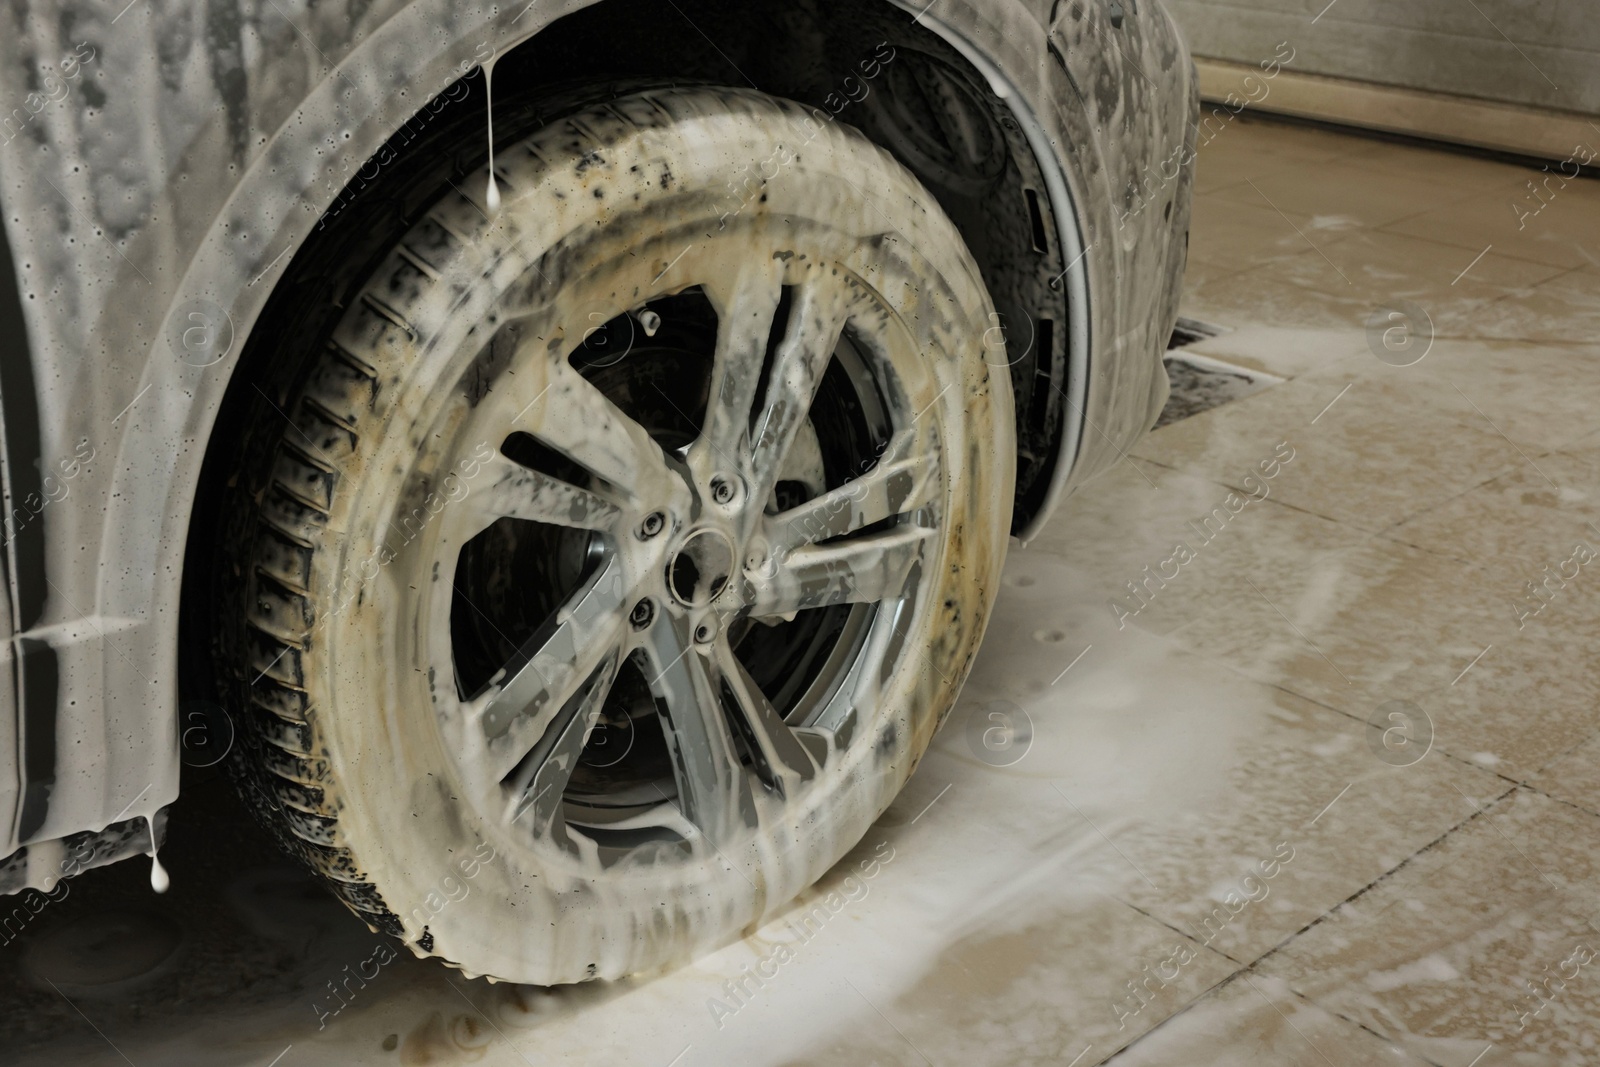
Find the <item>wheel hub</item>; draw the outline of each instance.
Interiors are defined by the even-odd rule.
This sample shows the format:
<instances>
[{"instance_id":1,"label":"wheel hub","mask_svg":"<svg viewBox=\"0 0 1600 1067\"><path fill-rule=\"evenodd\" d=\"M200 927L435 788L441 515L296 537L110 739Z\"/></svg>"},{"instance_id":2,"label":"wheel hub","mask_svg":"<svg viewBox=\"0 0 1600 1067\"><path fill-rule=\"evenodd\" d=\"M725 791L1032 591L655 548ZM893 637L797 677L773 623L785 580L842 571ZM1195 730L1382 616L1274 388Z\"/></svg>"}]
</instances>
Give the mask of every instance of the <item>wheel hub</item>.
<instances>
[{"instance_id":1,"label":"wheel hub","mask_svg":"<svg viewBox=\"0 0 1600 1067\"><path fill-rule=\"evenodd\" d=\"M727 587L737 557L733 541L727 533L714 527L703 527L689 534L671 558L668 567L668 585L674 599L685 608L705 608Z\"/></svg>"}]
</instances>

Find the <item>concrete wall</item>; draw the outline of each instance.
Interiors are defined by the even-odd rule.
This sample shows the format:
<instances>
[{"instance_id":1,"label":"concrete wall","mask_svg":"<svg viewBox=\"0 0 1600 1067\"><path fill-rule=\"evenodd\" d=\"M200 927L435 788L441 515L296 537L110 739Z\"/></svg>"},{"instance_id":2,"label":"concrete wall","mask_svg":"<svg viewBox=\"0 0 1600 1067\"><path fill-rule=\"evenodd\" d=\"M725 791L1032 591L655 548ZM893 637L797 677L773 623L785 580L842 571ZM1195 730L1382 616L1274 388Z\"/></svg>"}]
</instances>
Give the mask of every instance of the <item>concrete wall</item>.
<instances>
[{"instance_id":1,"label":"concrete wall","mask_svg":"<svg viewBox=\"0 0 1600 1067\"><path fill-rule=\"evenodd\" d=\"M1272 57L1279 42L1288 41L1296 50L1296 59L1287 69L1543 108L1600 114L1600 0L1333 0L1239 0L1164 0L1198 56L1253 64Z\"/></svg>"}]
</instances>

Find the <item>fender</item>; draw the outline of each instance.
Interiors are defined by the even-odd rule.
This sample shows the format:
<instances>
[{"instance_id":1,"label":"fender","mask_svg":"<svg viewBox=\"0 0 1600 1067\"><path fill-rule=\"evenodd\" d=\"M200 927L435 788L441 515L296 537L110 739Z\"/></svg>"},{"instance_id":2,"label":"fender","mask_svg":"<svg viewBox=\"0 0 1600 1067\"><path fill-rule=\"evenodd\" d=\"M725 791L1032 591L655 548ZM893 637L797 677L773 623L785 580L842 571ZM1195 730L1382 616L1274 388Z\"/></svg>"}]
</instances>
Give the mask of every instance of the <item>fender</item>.
<instances>
[{"instance_id":1,"label":"fender","mask_svg":"<svg viewBox=\"0 0 1600 1067\"><path fill-rule=\"evenodd\" d=\"M1028 4L939 0L931 5L892 0L953 45L985 75L1023 128L1045 175L1066 262L1069 344L1066 426L1048 495L1018 539L1026 545L1070 492L1115 464L1154 423L1167 401L1168 382L1161 360L1177 314L1187 242L1199 101L1197 76L1175 23L1159 3L1108 5L1098 0L1053 0L1044 26ZM1185 161L1171 180L1152 181L1144 177L1173 155Z\"/></svg>"}]
</instances>

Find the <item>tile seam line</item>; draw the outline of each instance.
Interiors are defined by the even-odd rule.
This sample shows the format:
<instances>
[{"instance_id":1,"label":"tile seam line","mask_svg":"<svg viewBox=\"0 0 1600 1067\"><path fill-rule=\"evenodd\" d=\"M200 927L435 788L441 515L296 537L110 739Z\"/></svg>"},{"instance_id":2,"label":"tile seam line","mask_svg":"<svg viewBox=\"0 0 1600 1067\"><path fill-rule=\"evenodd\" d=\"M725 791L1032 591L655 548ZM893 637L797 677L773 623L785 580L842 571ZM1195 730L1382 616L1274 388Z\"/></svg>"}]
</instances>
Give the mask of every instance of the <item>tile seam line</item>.
<instances>
[{"instance_id":1,"label":"tile seam line","mask_svg":"<svg viewBox=\"0 0 1600 1067\"><path fill-rule=\"evenodd\" d=\"M1314 998L1310 995L1302 992L1285 979L1277 979L1283 982L1286 988L1295 996L1303 1000L1308 1004L1316 1008L1370 1033L1384 1041L1393 1044L1397 1042L1393 1035L1386 1035L1372 1029L1357 1019L1352 1018L1346 1015L1339 1009L1324 1003ZM1408 1054L1435 1067L1447 1067L1440 1063L1425 1056L1413 1049L1407 1049ZM1526 785L1525 783L1517 783L1519 787L1524 788L1541 795L1545 795L1550 799L1559 803L1567 803L1557 798L1551 797L1534 787ZM1258 959L1255 964L1252 964L1247 968L1242 969L1254 971L1258 974L1262 973L1256 968L1260 961ZM1496 804L1516 789L1513 789L1500 797L1491 802L1491 804ZM1580 811L1584 811L1588 814L1597 815L1593 812L1587 812L1586 809L1579 808ZM1483 808L1482 813L1487 814L1489 808ZM1269 953L1260 958L1264 960ZM1453 829L1446 833L1455 832ZM1271 976L1261 975L1265 978ZM1577 807L1576 805L1568 805L1570 806Z\"/></svg>"},{"instance_id":2,"label":"tile seam line","mask_svg":"<svg viewBox=\"0 0 1600 1067\"><path fill-rule=\"evenodd\" d=\"M1283 507L1296 512L1336 524L1364 535L1369 539L1379 532L1355 526L1341 519L1305 508L1299 505L1269 496L1265 498L1255 498L1257 503L1268 503ZM1251 495L1248 489L1216 479L1205 473L1191 469L1173 466L1150 458L1129 453L1129 458L1136 459L1173 472L1195 477L1216 487L1234 492ZM1252 396L1271 391L1268 389ZM1226 403L1218 407L1227 407ZM1246 397L1240 400L1250 399Z\"/></svg>"},{"instance_id":3,"label":"tile seam line","mask_svg":"<svg viewBox=\"0 0 1600 1067\"><path fill-rule=\"evenodd\" d=\"M1386 530L1375 532L1375 537L1384 539L1395 545L1411 549L1448 562L1459 564L1466 567L1473 568L1477 566L1472 560L1451 554L1442 550L1413 542L1394 535Z\"/></svg>"},{"instance_id":4,"label":"tile seam line","mask_svg":"<svg viewBox=\"0 0 1600 1067\"><path fill-rule=\"evenodd\" d=\"M1600 819L1600 810L1591 810L1575 802L1558 797L1531 782L1508 776L1438 746L1437 750L1441 756L1465 768L1500 780L1512 789L1524 788ZM1247 683L1275 690L1343 717L1357 724L1366 725L1369 721L1355 714L1290 688L1280 683L1264 681L1250 676L1217 657L1211 660ZM1556 761L1571 754L1600 735L1592 735L1551 756L1549 761L1537 768L1534 773L1541 773ZM1495 800L1501 799L1507 794L1501 793ZM1193 656L1201 654L1188 649Z\"/></svg>"},{"instance_id":5,"label":"tile seam line","mask_svg":"<svg viewBox=\"0 0 1600 1067\"><path fill-rule=\"evenodd\" d=\"M1361 898L1406 868L1416 860L1440 846L1444 841L1480 817L1486 817L1491 807L1516 791L1514 786L1496 797L1492 798L1487 806L1480 806L1459 822L1451 826L1400 862L1286 937L1250 962L1245 969L1258 972L1262 963L1277 954L1307 932L1322 924L1339 909Z\"/></svg>"},{"instance_id":6,"label":"tile seam line","mask_svg":"<svg viewBox=\"0 0 1600 1067\"><path fill-rule=\"evenodd\" d=\"M1520 462L1508 463L1465 489L1419 511L1404 513L1403 517L1377 527L1358 526L1350 522L1272 497L1258 498L1262 502L1272 502L1370 534L1376 535L1409 521L1508 474L1524 465ZM1168 469L1198 477L1222 487L1241 492L1249 492L1215 478L1207 472L1191 468L1172 466L1131 450L1127 455ZM1467 416L1458 417L1445 409L1438 409L1435 413L1452 423L1454 429L1475 431L1487 437L1504 442L1507 438L1493 431L1483 431ZM1189 421L1236 404L1243 404L1257 397L1269 395L1274 389L1269 388L1207 410L1182 421ZM1541 458L1562 450L1544 445L1534 445ZM1302 377L1287 380L1284 384L1307 381Z\"/></svg>"},{"instance_id":7,"label":"tile seam line","mask_svg":"<svg viewBox=\"0 0 1600 1067\"><path fill-rule=\"evenodd\" d=\"M1285 986L1292 995L1314 1008L1372 1035L1387 1044L1394 1045L1399 1043L1395 1036L1381 1033L1357 1019L1351 1018L1339 1010L1316 1000L1285 982ZM1406 1053L1421 1063L1427 1064L1431 1067L1450 1067L1417 1052L1413 1049L1407 1048Z\"/></svg>"},{"instance_id":8,"label":"tile seam line","mask_svg":"<svg viewBox=\"0 0 1600 1067\"><path fill-rule=\"evenodd\" d=\"M1144 916L1154 922L1170 930L1176 935L1185 939L1204 949L1207 953L1227 962L1237 971L1245 970L1249 965L1233 956L1198 939L1193 934L1182 930L1156 914L1120 896L1110 895L1112 899Z\"/></svg>"},{"instance_id":9,"label":"tile seam line","mask_svg":"<svg viewBox=\"0 0 1600 1067\"><path fill-rule=\"evenodd\" d=\"M1158 1022L1145 1032L1134 1037L1113 1051L1106 1057L1098 1061L1098 1067L1106 1067L1135 1046L1166 1026L1174 1020L1188 1013L1214 993L1225 987L1239 975L1243 974L1249 968L1242 966L1201 992L1192 1000Z\"/></svg>"},{"instance_id":10,"label":"tile seam line","mask_svg":"<svg viewBox=\"0 0 1600 1067\"><path fill-rule=\"evenodd\" d=\"M1107 1064L1137 1043L1194 1007L1212 993L1250 972L1269 977L1260 971L1261 964L1333 914L1337 909L1358 899L1409 865L1416 859L1440 845L1444 840L1481 816L1486 816L1492 808L1516 790L1517 785L1512 786L1450 827L1389 870L1385 872L1250 961L1245 961L1200 942L1203 948L1237 965L1236 970L1220 981L1202 992L1186 1005L1125 1045L1113 1051L1112 1055L1099 1063ZM1193 936L1177 929L1163 919L1119 897L1120 902L1190 941L1195 941ZM1319 1008L1365 1030L1361 1024L1325 1007L1283 980L1292 993ZM1387 1041L1391 1039L1373 1031L1367 1031Z\"/></svg>"},{"instance_id":11,"label":"tile seam line","mask_svg":"<svg viewBox=\"0 0 1600 1067\"><path fill-rule=\"evenodd\" d=\"M1427 515L1461 499L1506 476L1505 472L1497 472L1467 486L1445 498L1418 511L1410 513L1374 531L1375 535L1397 540L1391 535L1405 524ZM1428 551L1437 551L1422 545L1413 544L1414 547ZM1546 452L1536 458L1546 458L1550 453Z\"/></svg>"},{"instance_id":12,"label":"tile seam line","mask_svg":"<svg viewBox=\"0 0 1600 1067\"><path fill-rule=\"evenodd\" d=\"M1554 754L1534 772L1543 773L1560 760L1572 755L1586 744L1600 738L1600 729Z\"/></svg>"},{"instance_id":13,"label":"tile seam line","mask_svg":"<svg viewBox=\"0 0 1600 1067\"><path fill-rule=\"evenodd\" d=\"M1136 1045L1181 1016L1196 1008L1209 997L1236 981L1246 977L1253 968L1244 965L1204 991L1146 1031L1115 1050L1106 1058L1099 1061L1100 1067L1105 1067ZM1358 1022L1347 1018L1339 1013L1323 1007L1289 986L1292 995L1301 999L1345 1023L1375 1036L1388 1043L1393 1043L1392 1039L1378 1034ZM1414 1058L1433 1067L1446 1067L1431 1060L1413 1053Z\"/></svg>"},{"instance_id":14,"label":"tile seam line","mask_svg":"<svg viewBox=\"0 0 1600 1067\"><path fill-rule=\"evenodd\" d=\"M1449 190L1447 195L1457 193L1462 195L1434 202L1420 211L1408 212L1381 221L1368 223L1364 222L1346 232L1338 240L1344 240L1358 235L1364 231L1382 231L1386 228L1416 219L1439 210L1459 205L1482 194L1457 187ZM1330 165L1339 165L1361 170L1369 169L1356 166L1348 160L1331 159L1320 163L1306 165L1318 169ZM1244 205L1248 202L1242 195L1238 200L1227 196L1218 195L1217 199L1228 203ZM1297 216L1303 219L1316 217L1299 212L1290 211L1285 213L1292 217ZM1215 192L1219 193L1239 191L1239 185L1231 185ZM1391 181L1412 181L1415 179L1402 179L1395 175L1387 175ZM1385 176L1371 173L1371 177L1380 178ZM1264 176L1263 180L1271 180L1269 176ZM1247 184L1248 180L1239 184Z\"/></svg>"},{"instance_id":15,"label":"tile seam line","mask_svg":"<svg viewBox=\"0 0 1600 1067\"><path fill-rule=\"evenodd\" d=\"M1595 344L1593 340L1585 341L1573 341L1534 337L1517 337L1509 338L1446 334L1436 334L1436 340L1441 340L1462 343L1489 344L1510 347L1518 347L1576 349L1586 355L1594 350ZM1513 298L1516 294L1509 293L1484 305L1484 307Z\"/></svg>"},{"instance_id":16,"label":"tile seam line","mask_svg":"<svg viewBox=\"0 0 1600 1067\"><path fill-rule=\"evenodd\" d=\"M1561 281L1572 275L1581 273L1593 269L1594 265L1590 263L1586 263L1573 267L1564 269L1556 268L1560 272L1531 285L1530 288L1536 289L1552 283Z\"/></svg>"},{"instance_id":17,"label":"tile seam line","mask_svg":"<svg viewBox=\"0 0 1600 1067\"><path fill-rule=\"evenodd\" d=\"M1438 249L1454 252L1466 250L1461 246L1424 235L1401 232L1389 228L1414 221L1443 208L1458 207L1467 201L1448 201L1420 212L1375 225L1362 225L1348 231L1342 231L1341 235L1329 243L1329 247L1357 239L1363 235L1379 235L1424 243ZM1533 285L1537 285L1582 267L1569 268L1526 258L1510 253L1502 253L1497 258L1513 259L1523 264L1542 267L1557 272ZM1494 190L1481 190L1468 195L1467 200L1486 195L1494 195ZM1222 201L1231 204L1235 201Z\"/></svg>"},{"instance_id":18,"label":"tile seam line","mask_svg":"<svg viewBox=\"0 0 1600 1067\"><path fill-rule=\"evenodd\" d=\"M1460 765L1488 775L1506 783L1513 788L1533 788L1527 783L1500 773L1477 763L1468 758L1453 753L1441 747L1437 747L1442 757Z\"/></svg>"},{"instance_id":19,"label":"tile seam line","mask_svg":"<svg viewBox=\"0 0 1600 1067\"><path fill-rule=\"evenodd\" d=\"M1138 460L1177 473L1197 478L1218 488L1254 496L1248 489L1212 477L1205 473L1170 465L1160 461L1130 453L1128 458ZM1370 536L1375 533L1349 524L1340 519L1279 499L1269 496L1265 498L1255 498L1257 503L1269 503L1345 527ZM1216 410L1238 401L1230 401L1211 410ZM1259 392L1265 393L1270 391L1270 387ZM1250 397L1239 398L1246 401Z\"/></svg>"},{"instance_id":20,"label":"tile seam line","mask_svg":"<svg viewBox=\"0 0 1600 1067\"><path fill-rule=\"evenodd\" d=\"M1294 698L1342 716L1355 723L1365 725L1369 720L1315 697L1305 694L1279 682L1267 681L1253 677L1218 657L1211 657L1211 661L1246 682L1276 690ZM1441 755L1463 766L1498 779L1513 787L1537 788L1529 783L1500 773L1439 747ZM1564 757L1595 738L1598 734L1586 738L1552 756L1551 761ZM1186 649L1193 656L1201 653ZM1539 767L1540 771L1548 767L1548 763ZM1600 812L1594 812L1595 816L1600 817Z\"/></svg>"},{"instance_id":21,"label":"tile seam line","mask_svg":"<svg viewBox=\"0 0 1600 1067\"><path fill-rule=\"evenodd\" d=\"M1418 219L1439 209L1432 208L1426 211L1371 228L1371 232L1423 242L1439 248L1454 251L1468 251L1465 247L1432 237L1392 230L1390 227ZM1528 258L1512 252L1497 252L1496 258L1514 259L1521 264L1543 267L1556 272L1530 287L1535 287L1575 271L1584 270L1584 265L1569 267ZM1494 195L1495 190L1488 190L1476 195ZM1497 243L1493 247L1497 249L1503 247Z\"/></svg>"},{"instance_id":22,"label":"tile seam line","mask_svg":"<svg viewBox=\"0 0 1600 1067\"><path fill-rule=\"evenodd\" d=\"M1517 787L1545 798L1551 801L1595 818L1600 818L1600 811L1592 810L1576 802L1553 795L1537 785L1526 782L1517 782Z\"/></svg>"},{"instance_id":23,"label":"tile seam line","mask_svg":"<svg viewBox=\"0 0 1600 1067\"><path fill-rule=\"evenodd\" d=\"M1434 504L1396 520L1387 526L1374 532L1379 536L1388 537L1391 533L1407 523L1420 518L1440 509L1507 476L1503 471L1489 476ZM1438 554L1438 550L1421 545L1412 545L1412 547ZM1552 455L1554 450L1542 451L1536 458L1542 459ZM1399 539L1390 537L1394 541Z\"/></svg>"}]
</instances>

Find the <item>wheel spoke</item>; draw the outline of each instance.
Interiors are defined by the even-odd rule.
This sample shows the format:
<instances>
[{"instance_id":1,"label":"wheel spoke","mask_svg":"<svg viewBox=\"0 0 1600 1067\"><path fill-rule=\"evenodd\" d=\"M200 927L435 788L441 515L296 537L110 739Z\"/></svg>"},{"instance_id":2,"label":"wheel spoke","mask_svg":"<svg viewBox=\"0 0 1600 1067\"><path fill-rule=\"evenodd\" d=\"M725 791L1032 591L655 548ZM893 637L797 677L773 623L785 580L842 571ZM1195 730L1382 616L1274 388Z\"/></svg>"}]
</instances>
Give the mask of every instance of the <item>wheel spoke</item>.
<instances>
[{"instance_id":1,"label":"wheel spoke","mask_svg":"<svg viewBox=\"0 0 1600 1067\"><path fill-rule=\"evenodd\" d=\"M733 841L741 829L755 827L756 818L749 780L740 765L718 690L717 681L704 656L691 645L687 621L669 615L656 621L644 646L653 676L649 686L666 703L661 722L674 769L681 812L715 845Z\"/></svg>"},{"instance_id":2,"label":"wheel spoke","mask_svg":"<svg viewBox=\"0 0 1600 1067\"><path fill-rule=\"evenodd\" d=\"M799 546L840 537L893 516L909 513L927 504L937 483L936 459L911 455L917 433L909 428L896 434L872 470L814 499L768 519L770 550L780 557Z\"/></svg>"},{"instance_id":3,"label":"wheel spoke","mask_svg":"<svg viewBox=\"0 0 1600 1067\"><path fill-rule=\"evenodd\" d=\"M553 364L545 387L525 402L513 425L574 461L636 502L657 500L670 486L668 470L661 448L639 424L625 414L604 394L563 360Z\"/></svg>"},{"instance_id":4,"label":"wheel spoke","mask_svg":"<svg viewBox=\"0 0 1600 1067\"><path fill-rule=\"evenodd\" d=\"M495 782L502 782L548 732L556 716L602 661L615 652L624 633L623 588L619 566L613 556L565 606L535 632L505 669L502 682L479 696L478 720L487 743L487 772Z\"/></svg>"},{"instance_id":5,"label":"wheel spoke","mask_svg":"<svg viewBox=\"0 0 1600 1067\"><path fill-rule=\"evenodd\" d=\"M703 436L712 452L709 462L742 470L747 463L750 415L782 289L780 264L769 260L749 264L725 283L708 283L706 289L719 318L708 411Z\"/></svg>"},{"instance_id":6,"label":"wheel spoke","mask_svg":"<svg viewBox=\"0 0 1600 1067\"><path fill-rule=\"evenodd\" d=\"M741 733L757 764L756 770L759 777L782 795L789 796L800 783L814 778L816 768L810 756L725 641L718 641L716 663L722 680L732 694L736 707L733 711L735 728Z\"/></svg>"},{"instance_id":7,"label":"wheel spoke","mask_svg":"<svg viewBox=\"0 0 1600 1067\"><path fill-rule=\"evenodd\" d=\"M563 795L590 731L598 719L621 662L620 651L614 650L603 659L577 696L567 702L550 721L544 734L529 754L525 783L513 791L506 818L507 823L525 825L536 838L564 838L564 833L560 833Z\"/></svg>"},{"instance_id":8,"label":"wheel spoke","mask_svg":"<svg viewBox=\"0 0 1600 1067\"><path fill-rule=\"evenodd\" d=\"M765 501L777 480L779 470L799 428L809 414L819 384L837 346L848 312L844 289L833 276L825 276L800 287L792 305L785 334L775 350L774 363L759 416L752 450L750 491L754 500Z\"/></svg>"},{"instance_id":9,"label":"wheel spoke","mask_svg":"<svg viewBox=\"0 0 1600 1067\"><path fill-rule=\"evenodd\" d=\"M603 530L611 528L621 516L620 508L603 496L524 466L498 453L482 464L478 486L469 492L469 507L480 521L479 529L500 518L522 519L587 530Z\"/></svg>"},{"instance_id":10,"label":"wheel spoke","mask_svg":"<svg viewBox=\"0 0 1600 1067\"><path fill-rule=\"evenodd\" d=\"M907 526L822 546L810 545L791 551L782 560L774 578L750 581L745 593L749 616L757 617L791 614L799 610L848 603L871 603L895 597L906 591L921 561L925 545L935 532L925 527Z\"/></svg>"}]
</instances>

